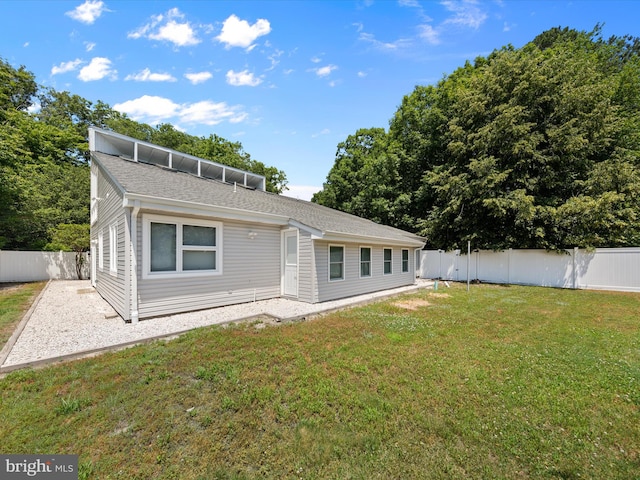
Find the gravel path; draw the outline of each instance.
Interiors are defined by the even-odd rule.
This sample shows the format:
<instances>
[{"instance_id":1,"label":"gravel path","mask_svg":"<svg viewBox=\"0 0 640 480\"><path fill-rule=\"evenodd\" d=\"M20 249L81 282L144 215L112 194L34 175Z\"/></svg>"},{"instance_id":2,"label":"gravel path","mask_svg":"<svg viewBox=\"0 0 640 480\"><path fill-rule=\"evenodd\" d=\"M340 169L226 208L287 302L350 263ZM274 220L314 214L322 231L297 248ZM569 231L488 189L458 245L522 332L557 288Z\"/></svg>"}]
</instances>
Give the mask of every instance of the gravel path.
<instances>
[{"instance_id":1,"label":"gravel path","mask_svg":"<svg viewBox=\"0 0 640 480\"><path fill-rule=\"evenodd\" d=\"M143 341L157 337L175 334L199 327L230 322L265 314L284 320L294 319L368 302L388 296L412 291L429 286L430 282L418 280L419 284L350 298L317 304L310 304L282 299L274 299L144 320L134 324L126 324L90 285L90 281L52 281L45 288L23 329L1 367L26 366L67 357L71 357Z\"/></svg>"}]
</instances>

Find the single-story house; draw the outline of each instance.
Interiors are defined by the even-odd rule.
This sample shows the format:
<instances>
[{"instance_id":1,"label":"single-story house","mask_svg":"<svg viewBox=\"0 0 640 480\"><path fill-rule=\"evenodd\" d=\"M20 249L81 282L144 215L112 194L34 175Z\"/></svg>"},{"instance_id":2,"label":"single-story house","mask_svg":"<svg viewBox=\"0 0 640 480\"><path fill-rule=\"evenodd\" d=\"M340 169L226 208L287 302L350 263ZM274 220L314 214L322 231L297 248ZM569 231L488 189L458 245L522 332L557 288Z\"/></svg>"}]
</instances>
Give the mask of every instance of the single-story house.
<instances>
[{"instance_id":1,"label":"single-story house","mask_svg":"<svg viewBox=\"0 0 640 480\"><path fill-rule=\"evenodd\" d=\"M94 287L125 321L280 297L311 303L321 302L414 284L416 251L424 247L423 239L413 234L309 202L267 192L264 177L93 127L90 131L91 174L91 280Z\"/></svg>"}]
</instances>

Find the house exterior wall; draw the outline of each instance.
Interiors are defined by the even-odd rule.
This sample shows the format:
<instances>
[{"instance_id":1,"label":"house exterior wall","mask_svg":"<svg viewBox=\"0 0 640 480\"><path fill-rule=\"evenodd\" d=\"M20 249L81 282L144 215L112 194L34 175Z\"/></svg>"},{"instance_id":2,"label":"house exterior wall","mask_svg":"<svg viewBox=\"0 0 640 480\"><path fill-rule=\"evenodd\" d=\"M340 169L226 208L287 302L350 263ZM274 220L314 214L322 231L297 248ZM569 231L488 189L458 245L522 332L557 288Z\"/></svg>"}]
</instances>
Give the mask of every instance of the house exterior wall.
<instances>
[{"instance_id":1,"label":"house exterior wall","mask_svg":"<svg viewBox=\"0 0 640 480\"><path fill-rule=\"evenodd\" d=\"M314 271L314 243L309 232L299 230L299 258L298 295L298 300L309 303L317 303L317 292Z\"/></svg>"},{"instance_id":2,"label":"house exterior wall","mask_svg":"<svg viewBox=\"0 0 640 480\"><path fill-rule=\"evenodd\" d=\"M317 286L317 295L316 302L323 302L383 290L395 288L415 283L415 252L413 247L388 247L377 245L331 242L315 240L313 248L315 265L315 282ZM329 245L345 246L344 280L329 280ZM360 274L360 246L371 248L371 276L362 278ZM392 248L392 274L383 274L383 248ZM409 259L408 272L402 272L402 249L408 250Z\"/></svg>"},{"instance_id":3,"label":"house exterior wall","mask_svg":"<svg viewBox=\"0 0 640 480\"><path fill-rule=\"evenodd\" d=\"M222 273L204 276L192 276L184 275L177 278L143 278L143 255L147 240L143 233L144 215L157 214L157 212L143 212L139 214L137 224L137 245L138 305L139 319L164 315L279 297L281 292L281 229L277 226L255 224L236 221L222 220L207 217L205 220L222 222ZM249 238L249 232L256 234L253 238ZM166 221L170 222L173 217L168 216ZM183 216L181 220L188 222Z\"/></svg>"},{"instance_id":4,"label":"house exterior wall","mask_svg":"<svg viewBox=\"0 0 640 480\"><path fill-rule=\"evenodd\" d=\"M129 308L125 301L126 278L125 271L125 230L126 212L122 206L123 197L110 180L94 163L91 168L92 175L96 176L96 193L95 208L97 213L95 222L91 226L91 243L96 246L96 258L92 258L91 262L97 262L95 283L95 287L102 297L109 302L116 312L127 321L130 315ZM111 240L110 229L111 225L116 227L116 268L113 272L110 267L111 263ZM102 245L102 252L99 251L99 245ZM100 257L104 261L100 265Z\"/></svg>"}]
</instances>

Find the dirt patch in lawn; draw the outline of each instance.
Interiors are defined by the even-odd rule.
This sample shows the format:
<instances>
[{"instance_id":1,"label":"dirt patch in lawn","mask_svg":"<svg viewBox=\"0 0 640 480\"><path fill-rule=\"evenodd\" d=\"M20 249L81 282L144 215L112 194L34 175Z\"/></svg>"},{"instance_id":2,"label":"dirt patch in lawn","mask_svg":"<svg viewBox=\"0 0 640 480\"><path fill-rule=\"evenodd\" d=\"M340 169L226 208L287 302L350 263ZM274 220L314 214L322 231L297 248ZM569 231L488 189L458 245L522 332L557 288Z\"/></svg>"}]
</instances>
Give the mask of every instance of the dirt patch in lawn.
<instances>
[{"instance_id":1,"label":"dirt patch in lawn","mask_svg":"<svg viewBox=\"0 0 640 480\"><path fill-rule=\"evenodd\" d=\"M395 302L391 305L401 308L409 310L416 310L419 308L429 306L430 304L429 302L423 299L411 299L407 300L403 300Z\"/></svg>"},{"instance_id":2,"label":"dirt patch in lawn","mask_svg":"<svg viewBox=\"0 0 640 480\"><path fill-rule=\"evenodd\" d=\"M20 283L0 283L0 292L5 293L9 293L16 290L22 285L24 284Z\"/></svg>"},{"instance_id":3,"label":"dirt patch in lawn","mask_svg":"<svg viewBox=\"0 0 640 480\"><path fill-rule=\"evenodd\" d=\"M450 294L444 293L429 293L429 296L435 298L449 298L450 296Z\"/></svg>"}]
</instances>

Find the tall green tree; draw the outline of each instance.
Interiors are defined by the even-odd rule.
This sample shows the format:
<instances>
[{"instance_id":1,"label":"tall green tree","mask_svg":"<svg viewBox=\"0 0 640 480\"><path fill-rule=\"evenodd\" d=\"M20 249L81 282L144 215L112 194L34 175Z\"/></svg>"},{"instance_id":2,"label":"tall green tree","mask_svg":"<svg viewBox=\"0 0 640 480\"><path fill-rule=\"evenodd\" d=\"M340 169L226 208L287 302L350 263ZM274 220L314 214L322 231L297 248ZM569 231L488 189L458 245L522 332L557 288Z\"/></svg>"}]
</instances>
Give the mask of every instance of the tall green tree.
<instances>
[{"instance_id":1,"label":"tall green tree","mask_svg":"<svg viewBox=\"0 0 640 480\"><path fill-rule=\"evenodd\" d=\"M543 33L523 48L504 47L461 67L434 86L419 86L404 99L390 123L385 152L376 153L377 158L386 154L396 159L389 176L398 179L393 199L384 198L392 208L407 208L412 224L396 210L385 222L425 235L430 245L439 248L460 248L470 239L475 247L492 249L515 248L536 248L557 249L569 247L626 246L640 244L640 141L640 42L630 37L602 39L598 26L592 33L558 28ZM314 199L325 204L342 195L334 206L353 211L352 202L360 195L355 190L346 194L338 187L362 169L358 164L353 167L338 157L323 190ZM364 211L358 213L378 219L383 217ZM371 187L366 183L355 188L364 191Z\"/></svg>"}]
</instances>

